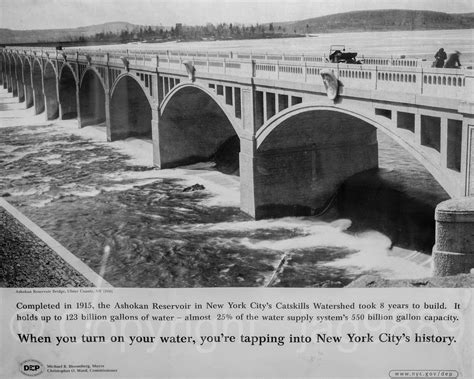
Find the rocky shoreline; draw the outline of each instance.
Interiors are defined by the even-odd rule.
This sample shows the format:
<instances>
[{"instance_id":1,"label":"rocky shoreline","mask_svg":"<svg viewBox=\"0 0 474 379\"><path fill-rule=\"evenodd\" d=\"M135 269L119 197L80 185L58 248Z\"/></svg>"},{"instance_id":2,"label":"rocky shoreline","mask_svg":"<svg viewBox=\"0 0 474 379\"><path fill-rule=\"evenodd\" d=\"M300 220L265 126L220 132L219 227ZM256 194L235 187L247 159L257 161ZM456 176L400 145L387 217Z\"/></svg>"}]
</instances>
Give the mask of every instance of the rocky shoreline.
<instances>
[{"instance_id":1,"label":"rocky shoreline","mask_svg":"<svg viewBox=\"0 0 474 379\"><path fill-rule=\"evenodd\" d=\"M0 259L2 263L0 267L0 287L89 287L93 284L79 273L63 259L43 241L6 211L5 209L0 207Z\"/></svg>"}]
</instances>

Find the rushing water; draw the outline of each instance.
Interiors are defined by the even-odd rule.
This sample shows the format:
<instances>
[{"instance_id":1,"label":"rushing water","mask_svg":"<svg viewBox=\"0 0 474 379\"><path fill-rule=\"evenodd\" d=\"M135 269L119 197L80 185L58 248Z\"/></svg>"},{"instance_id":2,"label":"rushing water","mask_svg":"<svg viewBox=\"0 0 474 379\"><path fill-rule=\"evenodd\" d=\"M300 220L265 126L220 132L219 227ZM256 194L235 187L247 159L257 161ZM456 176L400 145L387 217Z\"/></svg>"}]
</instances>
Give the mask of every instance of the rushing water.
<instances>
[{"instance_id":1,"label":"rushing water","mask_svg":"<svg viewBox=\"0 0 474 379\"><path fill-rule=\"evenodd\" d=\"M0 193L96 271L100 270L104 248L109 245L111 253L106 265L105 278L116 286L167 287L212 286L343 286L363 274L374 273L387 278L419 278L429 275L429 253L434 231L432 223L434 205L447 196L426 171L386 137L380 135L381 170L355 177L346 183L337 200L338 213L324 219L294 217L270 220L254 221L238 209L238 177L217 172L210 164L171 170L156 170L151 167L151 143L135 139L105 144L105 129L99 126L77 129L74 120L45 122L42 115L32 117L32 110L21 110L6 91L2 91L0 121ZM184 193L185 188L193 184L204 184L205 190Z\"/></svg>"},{"instance_id":2,"label":"rushing water","mask_svg":"<svg viewBox=\"0 0 474 379\"><path fill-rule=\"evenodd\" d=\"M378 135L380 169L356 175L345 183L338 195L333 210L323 219L299 217L254 221L239 210L239 177L227 174L235 173L235 162L222 150L218 165L206 164L171 170L155 170L152 166L151 142L134 139L105 144L105 128L97 125L78 130L74 120L45 122L44 115L33 116L33 109L25 110L4 90L0 90L0 193L96 271L100 270L106 245L111 251L105 269L105 278L115 286L165 287L216 286L344 286L363 274L374 273L386 278L417 278L429 276L430 251L434 242L434 207L448 196L425 169L399 146L382 134ZM344 44L365 55L406 55L429 59L440 46L463 51L463 60L473 61L472 30L322 34L317 37L307 38L187 43L141 44L139 48L266 51L326 53L330 44ZM194 184L204 185L204 190L186 192L182 190Z\"/></svg>"}]
</instances>

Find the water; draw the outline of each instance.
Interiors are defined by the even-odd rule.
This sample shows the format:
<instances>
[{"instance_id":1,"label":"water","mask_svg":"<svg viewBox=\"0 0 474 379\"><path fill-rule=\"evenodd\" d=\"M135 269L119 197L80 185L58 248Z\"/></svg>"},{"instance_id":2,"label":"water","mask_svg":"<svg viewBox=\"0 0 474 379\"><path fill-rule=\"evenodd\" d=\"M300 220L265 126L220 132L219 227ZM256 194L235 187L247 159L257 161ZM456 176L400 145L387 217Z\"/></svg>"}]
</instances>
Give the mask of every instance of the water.
<instances>
[{"instance_id":1,"label":"water","mask_svg":"<svg viewBox=\"0 0 474 379\"><path fill-rule=\"evenodd\" d=\"M461 63L474 63L474 29L457 30L407 31L385 32L361 32L320 34L316 37L293 38L287 39L247 40L189 42L144 43L107 46L99 46L104 49L121 47L129 49L192 50L214 51L218 50L227 51L247 51L291 54L292 53L328 55L330 45L345 45L347 51L357 51L359 55L372 56L391 56L398 57L402 55L425 59L431 62L436 52L443 46L448 54L457 50L462 51Z\"/></svg>"},{"instance_id":2,"label":"water","mask_svg":"<svg viewBox=\"0 0 474 379\"><path fill-rule=\"evenodd\" d=\"M99 272L105 245L112 249L105 271L105 278L115 286L130 287L275 286L307 286L342 287L363 274L377 274L387 278L419 278L429 276L429 246L420 238L393 238L393 216L407 208L423 213L424 217L414 219L412 225L432 219L434 205L447 196L422 167L388 139L381 136L381 166L385 168L362 181L363 188L375 188L379 199L366 201L353 190L360 187L356 176L348 185L348 192L342 191L338 200L340 216L323 219L296 217L270 220L254 221L239 210L238 177L219 173L209 163L173 170L156 170L151 167L151 145L150 141L132 140L105 143L105 129L102 125L78 129L74 120L45 122L42 115L32 116L32 110L22 110L3 89L0 96L3 111L0 115L0 194L8 195L7 199L92 268ZM187 186L198 183L205 185L205 191L182 192ZM373 216L374 203L380 208L387 207L388 212ZM434 230L430 224L421 231L432 237ZM393 207L393 190L397 195L397 208ZM361 209L350 208L350 204L357 204Z\"/></svg>"},{"instance_id":3,"label":"water","mask_svg":"<svg viewBox=\"0 0 474 379\"><path fill-rule=\"evenodd\" d=\"M2 88L0 95L0 194L9 195L7 199L92 268L99 273L105 246L112 248L103 276L115 287L289 286L342 287L363 274L376 274L389 279L429 277L430 253L434 240L434 206L449 197L425 169L389 138L379 133L380 170L359 174L347 181L339 193L332 214L323 219L299 217L254 221L239 210L239 182L234 161L222 151L217 167L226 174L220 173L212 163L171 170L152 169L152 147L150 141L132 139L105 144L105 128L98 125L78 130L75 120L44 122L44 115L34 116L31 109L25 110ZM462 61L473 61L472 30L396 32L322 34L314 38L285 39L125 45L130 48L295 52L325 54L331 44L344 44L365 55L404 55L430 58L440 46L463 51ZM182 191L193 184L203 184L206 190L191 192ZM228 149L236 150L231 140Z\"/></svg>"}]
</instances>

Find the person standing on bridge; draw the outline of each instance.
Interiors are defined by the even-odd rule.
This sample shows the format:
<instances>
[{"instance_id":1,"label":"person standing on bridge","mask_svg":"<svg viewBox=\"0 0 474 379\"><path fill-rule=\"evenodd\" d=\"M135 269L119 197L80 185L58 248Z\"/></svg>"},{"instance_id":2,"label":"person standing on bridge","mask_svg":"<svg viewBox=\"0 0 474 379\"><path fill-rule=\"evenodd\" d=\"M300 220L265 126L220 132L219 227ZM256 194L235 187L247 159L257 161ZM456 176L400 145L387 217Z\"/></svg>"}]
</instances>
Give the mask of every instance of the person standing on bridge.
<instances>
[{"instance_id":1,"label":"person standing on bridge","mask_svg":"<svg viewBox=\"0 0 474 379\"><path fill-rule=\"evenodd\" d=\"M448 59L446 62L444 67L447 68L460 68L461 66L461 64L459 60L459 56L462 54L458 51L455 51L455 53L450 54Z\"/></svg>"},{"instance_id":2,"label":"person standing on bridge","mask_svg":"<svg viewBox=\"0 0 474 379\"><path fill-rule=\"evenodd\" d=\"M444 48L440 48L434 56L435 60L433 63L433 67L439 68L443 68L444 67L444 63L447 57L446 53L444 50Z\"/></svg>"}]
</instances>

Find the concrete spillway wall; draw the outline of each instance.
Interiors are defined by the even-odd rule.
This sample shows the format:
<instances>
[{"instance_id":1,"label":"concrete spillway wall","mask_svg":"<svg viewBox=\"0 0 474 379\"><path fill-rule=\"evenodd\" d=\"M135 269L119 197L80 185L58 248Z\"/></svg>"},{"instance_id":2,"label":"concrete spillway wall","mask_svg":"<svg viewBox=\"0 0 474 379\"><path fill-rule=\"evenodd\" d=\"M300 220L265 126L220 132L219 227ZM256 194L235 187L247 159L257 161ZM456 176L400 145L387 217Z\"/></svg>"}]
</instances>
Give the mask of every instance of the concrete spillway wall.
<instances>
[{"instance_id":1,"label":"concrete spillway wall","mask_svg":"<svg viewBox=\"0 0 474 379\"><path fill-rule=\"evenodd\" d=\"M45 232L6 201L0 198L0 255L2 263L0 270L0 287L89 287L94 286L111 287L106 281Z\"/></svg>"}]
</instances>

